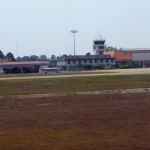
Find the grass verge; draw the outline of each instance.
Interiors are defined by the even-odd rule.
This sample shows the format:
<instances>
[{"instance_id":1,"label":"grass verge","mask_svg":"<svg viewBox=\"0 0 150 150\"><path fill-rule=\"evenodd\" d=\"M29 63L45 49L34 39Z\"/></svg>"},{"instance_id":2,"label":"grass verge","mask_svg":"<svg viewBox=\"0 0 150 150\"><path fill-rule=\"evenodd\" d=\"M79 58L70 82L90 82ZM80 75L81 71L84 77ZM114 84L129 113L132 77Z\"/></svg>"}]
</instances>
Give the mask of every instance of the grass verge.
<instances>
[{"instance_id":1,"label":"grass verge","mask_svg":"<svg viewBox=\"0 0 150 150\"><path fill-rule=\"evenodd\" d=\"M150 75L120 75L116 76L101 76L81 77L61 78L55 78L35 79L15 80L8 80L0 81L0 95L15 95L34 94L55 93L74 92L91 91L108 90L125 89L146 88L150 87Z\"/></svg>"}]
</instances>

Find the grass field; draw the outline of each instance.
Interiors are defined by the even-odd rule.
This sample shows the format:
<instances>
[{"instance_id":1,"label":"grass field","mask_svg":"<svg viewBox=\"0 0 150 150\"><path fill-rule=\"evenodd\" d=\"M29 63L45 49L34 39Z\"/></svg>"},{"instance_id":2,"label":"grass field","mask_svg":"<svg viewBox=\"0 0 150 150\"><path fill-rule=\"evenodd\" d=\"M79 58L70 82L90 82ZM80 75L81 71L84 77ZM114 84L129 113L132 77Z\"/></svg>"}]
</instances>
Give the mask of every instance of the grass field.
<instances>
[{"instance_id":1,"label":"grass field","mask_svg":"<svg viewBox=\"0 0 150 150\"><path fill-rule=\"evenodd\" d=\"M73 150L149 150L150 148L150 93L146 93L144 94L123 94L101 95L75 96L57 97L34 99L0 99L0 150Z\"/></svg>"},{"instance_id":2,"label":"grass field","mask_svg":"<svg viewBox=\"0 0 150 150\"><path fill-rule=\"evenodd\" d=\"M0 81L0 95L12 95L31 94L50 93L54 93L73 92L90 91L107 90L122 89L141 88L150 87L150 75L129 75L127 76L119 75L117 76L96 76L86 77L66 78L56 78L38 79L14 80L10 80Z\"/></svg>"}]
</instances>

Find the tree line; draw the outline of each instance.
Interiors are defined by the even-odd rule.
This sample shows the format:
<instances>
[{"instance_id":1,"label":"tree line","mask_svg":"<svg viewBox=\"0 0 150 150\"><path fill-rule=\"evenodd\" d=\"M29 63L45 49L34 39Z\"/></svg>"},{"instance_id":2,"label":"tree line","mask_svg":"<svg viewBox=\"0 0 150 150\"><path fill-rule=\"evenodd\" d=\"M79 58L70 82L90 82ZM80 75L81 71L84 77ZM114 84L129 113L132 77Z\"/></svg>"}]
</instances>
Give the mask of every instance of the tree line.
<instances>
[{"instance_id":1,"label":"tree line","mask_svg":"<svg viewBox=\"0 0 150 150\"><path fill-rule=\"evenodd\" d=\"M46 60L52 62L50 61L54 62L58 60L61 56L59 56L51 55L50 59L49 57L48 59L46 55L37 56L35 55L27 56L19 57L15 58L13 54L10 52L8 52L5 56L4 54L1 49L0 51L0 58L3 59L7 59L13 61L36 61L40 60L38 61L42 60ZM113 50L122 50L122 48L118 49L116 47L108 46L107 48L106 46L106 51ZM62 55L63 57L65 56L69 56L72 54L68 55L64 54ZM87 55L91 55L91 53L89 52L87 53L85 54Z\"/></svg>"},{"instance_id":2,"label":"tree line","mask_svg":"<svg viewBox=\"0 0 150 150\"><path fill-rule=\"evenodd\" d=\"M8 52L5 56L1 50L0 51L0 58L4 59L8 59L12 61L16 61L16 60L11 52Z\"/></svg>"},{"instance_id":3,"label":"tree line","mask_svg":"<svg viewBox=\"0 0 150 150\"><path fill-rule=\"evenodd\" d=\"M37 55L26 56L20 57L15 58L13 54L10 52L5 55L4 54L1 49L0 51L0 58L2 59L6 59L12 61L18 61L16 62L23 61L39 61L43 60L44 62L44 60L49 61L56 61L59 57L60 56L51 55L50 59L49 57L48 59L46 55L35 56Z\"/></svg>"}]
</instances>

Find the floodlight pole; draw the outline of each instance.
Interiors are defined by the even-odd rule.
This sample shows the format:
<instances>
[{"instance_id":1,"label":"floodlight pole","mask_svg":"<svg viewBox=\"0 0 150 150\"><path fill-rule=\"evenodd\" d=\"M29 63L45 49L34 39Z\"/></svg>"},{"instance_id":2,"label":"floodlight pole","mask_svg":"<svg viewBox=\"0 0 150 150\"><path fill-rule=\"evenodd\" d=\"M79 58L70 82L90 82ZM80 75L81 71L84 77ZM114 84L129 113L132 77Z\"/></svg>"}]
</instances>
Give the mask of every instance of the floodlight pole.
<instances>
[{"instance_id":1,"label":"floodlight pole","mask_svg":"<svg viewBox=\"0 0 150 150\"><path fill-rule=\"evenodd\" d=\"M74 57L75 55L75 33L73 33L74 39Z\"/></svg>"},{"instance_id":2,"label":"floodlight pole","mask_svg":"<svg viewBox=\"0 0 150 150\"><path fill-rule=\"evenodd\" d=\"M77 30L71 30L72 34L73 32L74 42L74 57L75 55L75 33L77 33Z\"/></svg>"}]
</instances>

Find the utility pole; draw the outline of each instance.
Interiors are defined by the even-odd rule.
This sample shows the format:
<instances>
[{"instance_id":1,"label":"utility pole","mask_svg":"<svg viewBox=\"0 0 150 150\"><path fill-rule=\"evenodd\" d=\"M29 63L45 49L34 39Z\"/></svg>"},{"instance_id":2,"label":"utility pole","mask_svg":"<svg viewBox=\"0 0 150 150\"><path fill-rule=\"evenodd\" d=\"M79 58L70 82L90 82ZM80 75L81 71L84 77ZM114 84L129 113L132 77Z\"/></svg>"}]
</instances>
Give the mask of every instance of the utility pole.
<instances>
[{"instance_id":1,"label":"utility pole","mask_svg":"<svg viewBox=\"0 0 150 150\"><path fill-rule=\"evenodd\" d=\"M72 34L73 32L74 42L74 61L76 67L75 55L75 32L76 34L78 30L71 30Z\"/></svg>"},{"instance_id":2,"label":"utility pole","mask_svg":"<svg viewBox=\"0 0 150 150\"><path fill-rule=\"evenodd\" d=\"M78 30L71 30L72 34L73 32L74 42L74 57L75 55L75 32L76 34Z\"/></svg>"}]
</instances>

